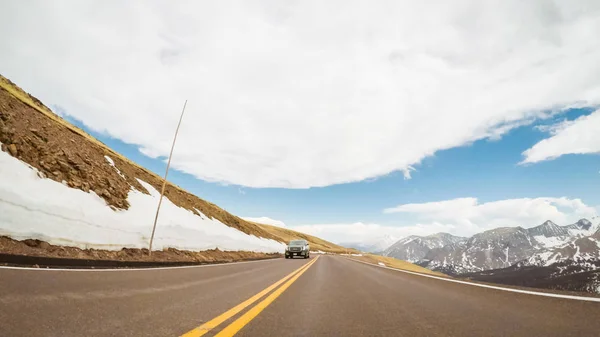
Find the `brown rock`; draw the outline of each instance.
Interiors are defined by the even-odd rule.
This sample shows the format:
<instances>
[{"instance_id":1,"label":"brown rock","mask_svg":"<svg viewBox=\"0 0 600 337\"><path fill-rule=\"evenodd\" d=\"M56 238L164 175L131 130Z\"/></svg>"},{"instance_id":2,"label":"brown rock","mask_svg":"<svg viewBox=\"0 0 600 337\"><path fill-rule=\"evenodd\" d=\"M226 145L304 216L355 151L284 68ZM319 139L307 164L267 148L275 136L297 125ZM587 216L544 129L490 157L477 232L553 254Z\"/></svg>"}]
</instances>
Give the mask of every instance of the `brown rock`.
<instances>
[{"instance_id":1,"label":"brown rock","mask_svg":"<svg viewBox=\"0 0 600 337\"><path fill-rule=\"evenodd\" d=\"M38 247L39 248L46 250L50 248L50 244L44 241L40 241L42 242L39 242Z\"/></svg>"},{"instance_id":2,"label":"brown rock","mask_svg":"<svg viewBox=\"0 0 600 337\"><path fill-rule=\"evenodd\" d=\"M22 241L24 244L30 247L37 247L39 245L40 241L38 240L31 239L27 239Z\"/></svg>"},{"instance_id":3,"label":"brown rock","mask_svg":"<svg viewBox=\"0 0 600 337\"><path fill-rule=\"evenodd\" d=\"M67 172L69 171L71 167L70 166L69 164L63 161L58 161L58 165L59 165L62 171Z\"/></svg>"},{"instance_id":4,"label":"brown rock","mask_svg":"<svg viewBox=\"0 0 600 337\"><path fill-rule=\"evenodd\" d=\"M104 190L101 190L101 194L100 195L108 199L112 197L112 196L106 189L102 189Z\"/></svg>"},{"instance_id":5,"label":"brown rock","mask_svg":"<svg viewBox=\"0 0 600 337\"><path fill-rule=\"evenodd\" d=\"M2 152L7 152L8 150L6 145L5 144L1 144L0 147L0 148Z\"/></svg>"},{"instance_id":6,"label":"brown rock","mask_svg":"<svg viewBox=\"0 0 600 337\"><path fill-rule=\"evenodd\" d=\"M40 167L41 167L46 170L49 171L52 169L50 165L47 163L43 161L40 161L39 163Z\"/></svg>"},{"instance_id":7,"label":"brown rock","mask_svg":"<svg viewBox=\"0 0 600 337\"><path fill-rule=\"evenodd\" d=\"M3 134L7 136L11 136L15 133L15 129L14 128L4 127L0 129L0 134Z\"/></svg>"},{"instance_id":8,"label":"brown rock","mask_svg":"<svg viewBox=\"0 0 600 337\"><path fill-rule=\"evenodd\" d=\"M60 174L60 172L59 171L55 171L51 173L55 176L59 176Z\"/></svg>"},{"instance_id":9,"label":"brown rock","mask_svg":"<svg viewBox=\"0 0 600 337\"><path fill-rule=\"evenodd\" d=\"M18 155L18 150L16 145L15 144L11 144L9 145L8 146L8 150L11 155L15 157Z\"/></svg>"}]
</instances>

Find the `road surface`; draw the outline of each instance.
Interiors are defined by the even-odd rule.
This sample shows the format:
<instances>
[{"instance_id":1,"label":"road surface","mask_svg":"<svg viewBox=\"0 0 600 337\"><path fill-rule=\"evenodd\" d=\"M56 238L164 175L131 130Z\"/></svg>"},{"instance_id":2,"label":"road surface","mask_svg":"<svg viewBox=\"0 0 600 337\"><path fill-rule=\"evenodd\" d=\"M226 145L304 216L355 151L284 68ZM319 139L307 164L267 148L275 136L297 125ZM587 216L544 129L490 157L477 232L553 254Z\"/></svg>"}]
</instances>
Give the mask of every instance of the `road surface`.
<instances>
[{"instance_id":1,"label":"road surface","mask_svg":"<svg viewBox=\"0 0 600 337\"><path fill-rule=\"evenodd\" d=\"M190 336L396 336L600 336L600 303L528 295L447 282L368 265L337 256L320 256L319 258L287 260L283 259L213 266L150 270L118 271L60 271L0 269L0 336L178 336L186 334Z\"/></svg>"}]
</instances>

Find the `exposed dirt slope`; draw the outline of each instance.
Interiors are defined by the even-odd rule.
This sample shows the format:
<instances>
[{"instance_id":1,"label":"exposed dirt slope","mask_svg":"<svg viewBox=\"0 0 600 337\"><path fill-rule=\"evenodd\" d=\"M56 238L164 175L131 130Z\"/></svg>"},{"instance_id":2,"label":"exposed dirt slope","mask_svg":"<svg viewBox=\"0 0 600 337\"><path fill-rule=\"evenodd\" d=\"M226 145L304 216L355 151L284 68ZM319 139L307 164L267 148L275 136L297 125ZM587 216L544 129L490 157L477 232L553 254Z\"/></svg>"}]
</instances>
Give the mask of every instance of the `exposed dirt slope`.
<instances>
[{"instance_id":1,"label":"exposed dirt slope","mask_svg":"<svg viewBox=\"0 0 600 337\"><path fill-rule=\"evenodd\" d=\"M119 251L114 251L91 249L81 249L74 247L67 247L52 245L44 241L28 239L29 240L18 241L4 236L0 236L0 253L19 255L62 258L119 261L137 261L170 262L214 263L273 258L281 257L281 254L275 253L270 254L245 251L223 251L216 249L197 252L187 251L170 248L162 251L154 251L150 257L147 249L137 249L125 248Z\"/></svg>"},{"instance_id":2,"label":"exposed dirt slope","mask_svg":"<svg viewBox=\"0 0 600 337\"><path fill-rule=\"evenodd\" d=\"M55 114L37 99L24 91L0 74L0 141L3 145L2 150L38 169L47 178L66 183L69 187L94 192L104 199L114 209L128 209L127 194L131 187L144 193L148 193L135 178L143 180L158 190L162 187L162 178L132 162L123 156L115 152L99 141ZM289 237L307 237L306 235L289 231L288 236L283 236L280 231L275 231L271 228L246 221L227 212L215 205L183 190L178 186L168 183L164 194L175 204L198 214L199 211L247 234L283 242ZM311 237L310 241L324 251L341 248L330 243L319 245L324 241ZM110 165L105 156L110 157L122 176Z\"/></svg>"}]
</instances>

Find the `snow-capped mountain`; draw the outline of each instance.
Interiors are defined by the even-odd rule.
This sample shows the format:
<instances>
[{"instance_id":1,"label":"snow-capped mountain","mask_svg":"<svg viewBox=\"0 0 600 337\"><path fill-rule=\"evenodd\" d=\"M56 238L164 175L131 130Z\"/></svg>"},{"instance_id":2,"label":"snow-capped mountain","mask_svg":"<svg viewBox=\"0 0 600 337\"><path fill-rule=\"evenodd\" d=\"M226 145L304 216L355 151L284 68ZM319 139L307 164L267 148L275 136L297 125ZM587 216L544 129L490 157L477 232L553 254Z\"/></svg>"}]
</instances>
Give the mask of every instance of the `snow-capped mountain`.
<instances>
[{"instance_id":1,"label":"snow-capped mountain","mask_svg":"<svg viewBox=\"0 0 600 337\"><path fill-rule=\"evenodd\" d=\"M551 237L568 236L569 234L569 228L560 226L549 220L538 226L527 229L530 235L537 236ZM579 221L588 221L583 219ZM575 224L568 226L577 226Z\"/></svg>"},{"instance_id":2,"label":"snow-capped mountain","mask_svg":"<svg viewBox=\"0 0 600 337\"><path fill-rule=\"evenodd\" d=\"M446 233L439 233L423 237L419 236L409 236L398 241L384 251L383 251L382 255L396 258L412 262L416 262L422 260L430 250L437 248L441 248L451 244L457 244L467 239L465 238L456 236Z\"/></svg>"},{"instance_id":3,"label":"snow-capped mountain","mask_svg":"<svg viewBox=\"0 0 600 337\"><path fill-rule=\"evenodd\" d=\"M459 273L486 270L507 267L532 255L538 243L533 239L528 230L521 227L502 227L483 232L475 235L467 239L464 244L438 249L433 249L427 253L423 260L428 262L427 267L433 269L445 269L452 267L453 271Z\"/></svg>"},{"instance_id":4,"label":"snow-capped mountain","mask_svg":"<svg viewBox=\"0 0 600 337\"><path fill-rule=\"evenodd\" d=\"M354 248L361 251L375 253L382 252L385 250L397 241L399 238L388 235L383 235L385 236L378 237L374 239L361 242L350 242L342 243L339 245L350 248Z\"/></svg>"},{"instance_id":5,"label":"snow-capped mountain","mask_svg":"<svg viewBox=\"0 0 600 337\"><path fill-rule=\"evenodd\" d=\"M449 234L441 233L426 237L409 236L400 240L385 251L384 255L414 262L431 269L452 274L468 273L508 267L519 263L530 266L547 266L557 262L570 260L583 262L600 258L600 232L598 222L594 223L586 219L582 219L575 223L562 227L549 220L538 226L526 229L522 227L501 227L476 234L469 238L458 238L450 242L430 239L438 237L448 238Z\"/></svg>"}]
</instances>

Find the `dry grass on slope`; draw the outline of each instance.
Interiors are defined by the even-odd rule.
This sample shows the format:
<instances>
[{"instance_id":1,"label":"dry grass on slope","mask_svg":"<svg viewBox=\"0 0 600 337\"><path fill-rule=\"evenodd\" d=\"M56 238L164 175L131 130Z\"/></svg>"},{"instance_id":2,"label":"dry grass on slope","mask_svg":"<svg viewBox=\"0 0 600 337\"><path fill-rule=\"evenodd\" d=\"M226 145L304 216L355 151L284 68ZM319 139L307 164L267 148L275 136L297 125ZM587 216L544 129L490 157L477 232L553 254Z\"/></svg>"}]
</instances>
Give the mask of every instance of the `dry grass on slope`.
<instances>
[{"instance_id":1,"label":"dry grass on slope","mask_svg":"<svg viewBox=\"0 0 600 337\"><path fill-rule=\"evenodd\" d=\"M288 229L275 226L257 223L254 223L278 238L277 241L288 242L295 239L306 239L310 244L311 251L320 251L334 253L358 253L358 251L340 246L314 236L295 231Z\"/></svg>"},{"instance_id":2,"label":"dry grass on slope","mask_svg":"<svg viewBox=\"0 0 600 337\"><path fill-rule=\"evenodd\" d=\"M20 88L0 74L0 141L3 145L2 149L22 161L34 167L49 179L67 183L69 187L82 190L86 192L93 191L106 201L108 205L117 209L126 209L130 206L127 201L128 191L133 188L144 193L149 193L136 179L140 179L150 184L157 190L161 189L163 178L136 164L54 113L40 101ZM198 214L198 211L227 225L250 235L284 242L280 234L271 233L269 229L236 217L215 205L187 192L174 184L168 183L164 195L176 205ZM109 156L114 162L116 167L125 177L120 176L117 172L107 161L104 156Z\"/></svg>"},{"instance_id":3,"label":"dry grass on slope","mask_svg":"<svg viewBox=\"0 0 600 337\"><path fill-rule=\"evenodd\" d=\"M386 257L378 255L368 254L363 254L363 256L352 256L351 258L359 260L365 262L373 264L384 263L387 267L410 271L420 273L434 275L436 276L449 277L446 275L438 272L432 271L428 269L403 260L396 259L391 257Z\"/></svg>"}]
</instances>

